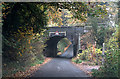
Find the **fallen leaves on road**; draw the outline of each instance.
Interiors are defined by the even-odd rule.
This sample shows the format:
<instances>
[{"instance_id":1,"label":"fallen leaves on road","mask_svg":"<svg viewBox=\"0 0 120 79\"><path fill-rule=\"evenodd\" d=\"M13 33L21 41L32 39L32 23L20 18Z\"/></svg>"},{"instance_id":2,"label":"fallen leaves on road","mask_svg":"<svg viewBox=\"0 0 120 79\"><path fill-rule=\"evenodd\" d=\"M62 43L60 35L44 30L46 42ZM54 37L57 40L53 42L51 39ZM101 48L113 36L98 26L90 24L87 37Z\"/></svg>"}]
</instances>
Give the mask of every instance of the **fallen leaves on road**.
<instances>
[{"instance_id":1,"label":"fallen leaves on road","mask_svg":"<svg viewBox=\"0 0 120 79\"><path fill-rule=\"evenodd\" d=\"M24 72L22 71L17 72L17 73L12 75L12 77L25 77L29 76L33 73L39 69L39 67L45 64L51 60L51 58L47 58L44 60L46 61L41 64L38 64L35 66L30 67L29 69Z\"/></svg>"}]
</instances>

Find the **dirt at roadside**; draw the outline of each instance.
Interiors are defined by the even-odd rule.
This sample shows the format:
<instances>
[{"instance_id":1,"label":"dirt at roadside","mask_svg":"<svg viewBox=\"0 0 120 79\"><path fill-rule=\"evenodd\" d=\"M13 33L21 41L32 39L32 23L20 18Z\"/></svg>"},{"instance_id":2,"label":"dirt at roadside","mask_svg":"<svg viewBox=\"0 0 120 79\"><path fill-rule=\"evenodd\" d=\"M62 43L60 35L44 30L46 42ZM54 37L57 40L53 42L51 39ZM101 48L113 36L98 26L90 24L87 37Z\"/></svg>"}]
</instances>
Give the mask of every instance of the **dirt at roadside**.
<instances>
[{"instance_id":1,"label":"dirt at roadside","mask_svg":"<svg viewBox=\"0 0 120 79\"><path fill-rule=\"evenodd\" d=\"M92 74L91 70L93 69L97 69L97 71L100 67L101 66L95 65L94 66L88 65L88 62L83 62L79 64L75 64L77 63L71 61L74 65L80 68L80 70L84 71L87 75L92 76Z\"/></svg>"}]
</instances>

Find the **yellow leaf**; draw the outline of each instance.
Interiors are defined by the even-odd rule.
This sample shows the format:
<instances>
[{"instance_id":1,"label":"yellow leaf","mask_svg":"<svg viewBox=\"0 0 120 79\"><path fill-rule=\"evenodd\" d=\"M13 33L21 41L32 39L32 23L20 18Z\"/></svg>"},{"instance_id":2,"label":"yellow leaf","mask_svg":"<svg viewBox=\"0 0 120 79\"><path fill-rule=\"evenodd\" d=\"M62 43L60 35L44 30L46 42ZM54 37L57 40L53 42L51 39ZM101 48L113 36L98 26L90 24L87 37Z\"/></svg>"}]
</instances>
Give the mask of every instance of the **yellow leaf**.
<instances>
[{"instance_id":1,"label":"yellow leaf","mask_svg":"<svg viewBox=\"0 0 120 79\"><path fill-rule=\"evenodd\" d=\"M23 49L22 52L23 54Z\"/></svg>"},{"instance_id":2,"label":"yellow leaf","mask_svg":"<svg viewBox=\"0 0 120 79\"><path fill-rule=\"evenodd\" d=\"M32 46L30 46L30 49L32 49Z\"/></svg>"},{"instance_id":3,"label":"yellow leaf","mask_svg":"<svg viewBox=\"0 0 120 79\"><path fill-rule=\"evenodd\" d=\"M30 44L30 40L28 40L29 45Z\"/></svg>"},{"instance_id":4,"label":"yellow leaf","mask_svg":"<svg viewBox=\"0 0 120 79\"><path fill-rule=\"evenodd\" d=\"M22 56L22 55L19 51L19 55Z\"/></svg>"}]
</instances>

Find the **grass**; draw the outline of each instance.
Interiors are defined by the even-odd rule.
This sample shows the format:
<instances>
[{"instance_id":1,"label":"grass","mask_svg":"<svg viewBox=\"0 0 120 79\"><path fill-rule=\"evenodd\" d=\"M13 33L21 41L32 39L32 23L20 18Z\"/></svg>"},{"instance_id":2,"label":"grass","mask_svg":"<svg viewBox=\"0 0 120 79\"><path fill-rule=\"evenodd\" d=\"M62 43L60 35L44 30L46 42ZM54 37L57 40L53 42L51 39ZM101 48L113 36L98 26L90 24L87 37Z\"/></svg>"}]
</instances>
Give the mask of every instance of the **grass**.
<instances>
[{"instance_id":1,"label":"grass","mask_svg":"<svg viewBox=\"0 0 120 79\"><path fill-rule=\"evenodd\" d=\"M44 60L40 60L36 58L37 59L33 61L35 62L31 62L28 60L30 62L26 63L19 62L13 61L15 62L10 62L6 63L5 67L3 63L3 73L2 71L3 77L10 76L13 74L17 73L17 72L21 71L25 72L27 70L31 67L36 65L37 64L41 64L45 61Z\"/></svg>"},{"instance_id":2,"label":"grass","mask_svg":"<svg viewBox=\"0 0 120 79\"><path fill-rule=\"evenodd\" d=\"M45 61L43 60L36 59L36 61L35 62L30 64L30 66L35 66L37 64L41 64Z\"/></svg>"},{"instance_id":3,"label":"grass","mask_svg":"<svg viewBox=\"0 0 120 79\"><path fill-rule=\"evenodd\" d=\"M76 64L82 63L82 60L78 59L72 59L72 62L78 63Z\"/></svg>"},{"instance_id":4,"label":"grass","mask_svg":"<svg viewBox=\"0 0 120 79\"><path fill-rule=\"evenodd\" d=\"M92 62L88 60L83 60L75 58L72 58L72 62L74 62L78 64L83 62L86 63L86 64L92 66L97 65L99 65L94 62Z\"/></svg>"},{"instance_id":5,"label":"grass","mask_svg":"<svg viewBox=\"0 0 120 79\"><path fill-rule=\"evenodd\" d=\"M9 74L9 76L16 73L16 72L21 71L25 71L26 67L23 67L22 64L15 62L11 62L7 63L7 65L3 67L3 71L2 74L3 72L3 77L6 76L8 76Z\"/></svg>"}]
</instances>

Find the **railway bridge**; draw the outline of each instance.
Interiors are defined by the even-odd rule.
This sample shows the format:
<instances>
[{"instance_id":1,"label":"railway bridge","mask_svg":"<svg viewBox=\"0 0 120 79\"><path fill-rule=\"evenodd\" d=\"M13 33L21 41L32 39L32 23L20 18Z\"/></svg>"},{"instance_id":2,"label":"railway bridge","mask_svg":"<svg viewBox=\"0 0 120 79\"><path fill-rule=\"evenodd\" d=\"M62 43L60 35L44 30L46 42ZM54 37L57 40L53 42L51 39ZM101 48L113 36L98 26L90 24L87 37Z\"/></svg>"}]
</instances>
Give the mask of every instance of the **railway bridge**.
<instances>
[{"instance_id":1,"label":"railway bridge","mask_svg":"<svg viewBox=\"0 0 120 79\"><path fill-rule=\"evenodd\" d=\"M47 46L45 50L46 54L46 56L50 56L55 57L57 56L57 44L62 38L66 38L71 41L73 48L73 56L76 56L78 52L78 51L80 48L80 36L83 32L84 34L84 26L66 26L62 27L48 27L48 30L47 31L49 35L49 40L46 42Z\"/></svg>"}]
</instances>

